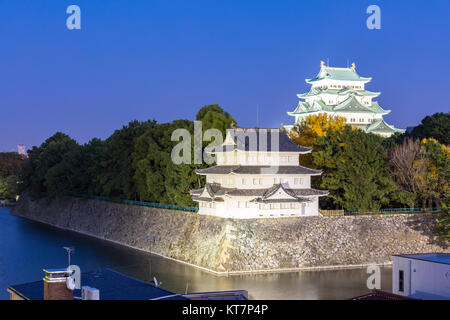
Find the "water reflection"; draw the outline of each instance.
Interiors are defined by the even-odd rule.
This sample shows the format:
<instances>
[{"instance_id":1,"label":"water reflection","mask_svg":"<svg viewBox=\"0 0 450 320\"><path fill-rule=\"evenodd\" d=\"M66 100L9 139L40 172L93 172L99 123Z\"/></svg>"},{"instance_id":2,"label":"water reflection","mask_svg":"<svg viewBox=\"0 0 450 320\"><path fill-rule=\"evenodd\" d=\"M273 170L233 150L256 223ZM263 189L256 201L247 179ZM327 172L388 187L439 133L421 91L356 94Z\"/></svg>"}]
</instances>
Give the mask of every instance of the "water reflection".
<instances>
[{"instance_id":1,"label":"water reflection","mask_svg":"<svg viewBox=\"0 0 450 320\"><path fill-rule=\"evenodd\" d=\"M66 266L67 256L62 247L68 245L75 246L75 252L72 256L72 263L79 265L84 272L102 267L109 267L144 281L150 281L150 260L152 261L152 270L158 281L162 281L162 288L179 293L185 292L187 287L189 292L244 289L248 290L250 299L345 299L367 293L366 282L368 276L365 269L314 271L274 274L216 276L193 267L152 255L151 260L149 254L105 241L55 228L10 215L8 209L0 208L0 299L8 299L6 289L9 285L42 279L42 268L49 267L54 268ZM391 291L391 268L383 266L381 276L382 290Z\"/></svg>"}]
</instances>

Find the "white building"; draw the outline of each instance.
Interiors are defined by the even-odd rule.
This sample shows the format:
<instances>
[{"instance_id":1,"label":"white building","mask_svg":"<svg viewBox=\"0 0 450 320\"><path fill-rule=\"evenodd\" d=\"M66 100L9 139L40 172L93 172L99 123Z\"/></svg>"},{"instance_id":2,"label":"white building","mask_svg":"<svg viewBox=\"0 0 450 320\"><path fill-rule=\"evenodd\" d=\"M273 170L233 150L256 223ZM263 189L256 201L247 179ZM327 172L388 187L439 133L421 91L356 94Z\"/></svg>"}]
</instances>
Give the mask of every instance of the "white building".
<instances>
[{"instance_id":1,"label":"white building","mask_svg":"<svg viewBox=\"0 0 450 320\"><path fill-rule=\"evenodd\" d=\"M327 191L311 189L310 178L314 175L320 175L321 171L308 168L299 165L299 155L311 152L311 148L307 148L293 143L283 129L247 129L239 128L228 130L226 138L223 144L209 149L207 152L216 156L217 165L209 168L197 170L197 174L206 176L206 184L204 188L191 191L192 198L199 203L199 214L211 215L220 217L240 219L303 216L315 216L319 214L318 207L319 197L327 195Z\"/></svg>"},{"instance_id":2,"label":"white building","mask_svg":"<svg viewBox=\"0 0 450 320\"><path fill-rule=\"evenodd\" d=\"M391 111L382 109L378 103L372 100L380 95L380 92L372 92L365 89L365 84L371 81L371 78L360 77L356 72L354 62L350 68L341 68L325 66L322 60L319 74L314 78L305 80L311 87L310 92L296 95L301 99L294 111L286 113L295 119L294 124L299 123L310 115L324 113L334 116L340 116L346 118L346 123L360 129L387 137L397 132L404 132L405 130L395 128L384 121L382 117ZM290 130L293 126L285 126Z\"/></svg>"},{"instance_id":3,"label":"white building","mask_svg":"<svg viewBox=\"0 0 450 320\"><path fill-rule=\"evenodd\" d=\"M23 155L25 156L26 154L26 148L24 144L21 144L17 145L18 154Z\"/></svg>"},{"instance_id":4,"label":"white building","mask_svg":"<svg viewBox=\"0 0 450 320\"><path fill-rule=\"evenodd\" d=\"M433 300L450 299L450 253L427 253L425 254L415 254L393 255L393 286L392 290L394 294L420 299L428 299Z\"/></svg>"}]
</instances>

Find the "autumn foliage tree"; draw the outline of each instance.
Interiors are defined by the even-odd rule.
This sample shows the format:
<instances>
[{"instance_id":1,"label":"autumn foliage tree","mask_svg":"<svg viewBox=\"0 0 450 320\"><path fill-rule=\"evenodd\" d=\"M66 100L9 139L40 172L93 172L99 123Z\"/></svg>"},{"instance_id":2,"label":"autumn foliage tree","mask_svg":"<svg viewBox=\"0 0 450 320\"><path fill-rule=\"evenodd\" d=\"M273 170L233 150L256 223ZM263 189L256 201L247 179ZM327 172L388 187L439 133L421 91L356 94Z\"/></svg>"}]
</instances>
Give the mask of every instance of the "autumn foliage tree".
<instances>
[{"instance_id":1,"label":"autumn foliage tree","mask_svg":"<svg viewBox=\"0 0 450 320\"><path fill-rule=\"evenodd\" d=\"M439 143L434 139L422 139L422 141L412 138L405 138L401 144L395 146L390 150L388 163L391 174L399 188L399 191L393 195L393 200L399 203L413 207L419 204L424 208L433 206L433 203L440 207L441 199L447 197L449 190L448 186L450 175L450 155L449 148Z\"/></svg>"},{"instance_id":2,"label":"autumn foliage tree","mask_svg":"<svg viewBox=\"0 0 450 320\"><path fill-rule=\"evenodd\" d=\"M342 117L329 115L325 113L318 113L320 114L307 116L304 120L299 123L295 124L293 128L289 132L290 139L296 143L303 146L313 147L318 138L326 136L328 132L342 132L346 125L346 119ZM308 167L314 166L311 154L305 154L300 156L300 164Z\"/></svg>"},{"instance_id":3,"label":"autumn foliage tree","mask_svg":"<svg viewBox=\"0 0 450 320\"><path fill-rule=\"evenodd\" d=\"M368 210L376 210L388 204L390 194L395 191L396 187L389 175L386 165L387 153L381 144L383 139L373 134L368 134L360 130L354 130L348 125L341 131L330 129L326 135L318 138L314 145L312 156L314 165L323 170L320 187L331 191L328 199L333 202L327 204L333 208L344 208L350 210L358 209L363 211Z\"/></svg>"}]
</instances>

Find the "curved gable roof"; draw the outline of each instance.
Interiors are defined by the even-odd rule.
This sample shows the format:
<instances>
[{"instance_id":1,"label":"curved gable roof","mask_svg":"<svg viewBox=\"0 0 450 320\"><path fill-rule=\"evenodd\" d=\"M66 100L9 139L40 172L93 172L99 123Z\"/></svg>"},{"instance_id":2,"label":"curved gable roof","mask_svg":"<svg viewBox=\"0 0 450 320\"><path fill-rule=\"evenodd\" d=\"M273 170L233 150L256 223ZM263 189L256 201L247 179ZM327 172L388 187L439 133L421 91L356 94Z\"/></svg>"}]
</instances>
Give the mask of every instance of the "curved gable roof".
<instances>
[{"instance_id":1,"label":"curved gable roof","mask_svg":"<svg viewBox=\"0 0 450 320\"><path fill-rule=\"evenodd\" d=\"M232 139L236 144L223 144L219 146L204 148L209 153L227 152L236 150L243 151L279 152L287 152L308 153L312 151L311 148L298 145L291 140L284 129L271 129L249 128L236 128L227 130L227 136L226 140Z\"/></svg>"}]
</instances>

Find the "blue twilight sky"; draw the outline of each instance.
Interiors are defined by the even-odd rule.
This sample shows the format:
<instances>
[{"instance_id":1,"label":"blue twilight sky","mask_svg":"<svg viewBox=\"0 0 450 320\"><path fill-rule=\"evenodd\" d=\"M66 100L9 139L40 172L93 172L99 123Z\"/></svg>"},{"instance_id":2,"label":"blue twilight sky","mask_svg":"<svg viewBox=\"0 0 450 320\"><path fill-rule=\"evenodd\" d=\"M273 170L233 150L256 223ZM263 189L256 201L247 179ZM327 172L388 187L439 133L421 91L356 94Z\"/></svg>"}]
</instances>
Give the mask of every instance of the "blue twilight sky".
<instances>
[{"instance_id":1,"label":"blue twilight sky","mask_svg":"<svg viewBox=\"0 0 450 320\"><path fill-rule=\"evenodd\" d=\"M401 128L418 124L425 115L450 110L450 0L407 1L323 0L293 1L287 0L193 1L163 0L0 0L0 106L1 110L0 151L16 150L16 144L37 145L57 131L63 131L83 144L93 137L105 138L128 121L154 119L164 123L175 119L193 119L202 105L218 103L236 118L240 126L256 126L256 110L259 105L259 127L275 127L293 122L285 111L291 111L298 102L296 94L307 91L309 87L303 80L318 74L320 60L329 61L330 65L344 67L354 61L360 75L374 78L366 89L383 93L377 99L383 108L393 110L386 118L387 122ZM66 9L71 3L81 7L82 29L69 31L66 27ZM366 9L372 3L381 7L381 30L366 29Z\"/></svg>"}]
</instances>

